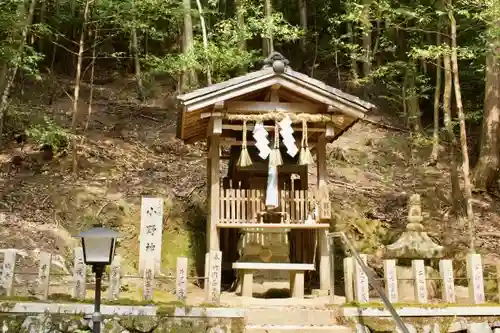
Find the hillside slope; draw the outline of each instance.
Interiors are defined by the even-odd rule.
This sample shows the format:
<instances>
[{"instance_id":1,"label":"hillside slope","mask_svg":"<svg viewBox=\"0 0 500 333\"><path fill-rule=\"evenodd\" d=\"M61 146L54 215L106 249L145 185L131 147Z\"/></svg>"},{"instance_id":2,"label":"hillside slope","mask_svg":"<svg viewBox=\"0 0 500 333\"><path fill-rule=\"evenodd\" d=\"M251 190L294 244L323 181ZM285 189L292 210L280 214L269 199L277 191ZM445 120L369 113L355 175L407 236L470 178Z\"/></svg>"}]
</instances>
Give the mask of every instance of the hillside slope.
<instances>
[{"instance_id":1,"label":"hillside slope","mask_svg":"<svg viewBox=\"0 0 500 333\"><path fill-rule=\"evenodd\" d=\"M186 146L175 138L176 113L173 94L167 88L157 87L158 98L140 106L129 99L131 88L126 79L106 86L97 86L86 139L82 142L79 162L79 177L75 181L71 176L71 157L63 155L39 167L26 161L16 171L5 168L0 179L0 249L15 248L36 252L42 250L54 252L60 256L58 260L69 270L71 261L69 249L75 244L71 234L98 221L117 229L126 235L118 250L126 258L126 273L136 272L141 195L158 195L166 198L166 224L163 268L165 273L170 273L178 255L197 257L203 253L205 182L205 144ZM461 254L466 245L466 239L461 238L465 227L457 223L448 223L449 172L445 161L434 167L425 166L429 151L420 148L411 159L410 140L406 133L389 130L366 123L358 123L328 148L331 197L334 213L335 229L348 231L363 252L373 252L383 244L389 244L406 224L406 203L408 195L414 192L421 193L427 219L424 223L432 235L442 242L443 228L448 225L453 231L445 233L453 245L450 251ZM43 103L43 96L35 94L16 97L20 108L29 108L48 115L65 127L69 126L71 102L67 96L59 97L52 106L33 107ZM483 196L477 198L475 207L478 215L478 232L500 233L499 215L496 200ZM0 155L0 164L8 166L13 156L30 152L34 148L29 144L22 147L13 140ZM479 249L491 260L499 253L495 238L480 238ZM85 126L88 104L81 102L79 125ZM36 256L26 257L22 270L33 271ZM89 94L88 86L84 86L82 96L85 101Z\"/></svg>"}]
</instances>

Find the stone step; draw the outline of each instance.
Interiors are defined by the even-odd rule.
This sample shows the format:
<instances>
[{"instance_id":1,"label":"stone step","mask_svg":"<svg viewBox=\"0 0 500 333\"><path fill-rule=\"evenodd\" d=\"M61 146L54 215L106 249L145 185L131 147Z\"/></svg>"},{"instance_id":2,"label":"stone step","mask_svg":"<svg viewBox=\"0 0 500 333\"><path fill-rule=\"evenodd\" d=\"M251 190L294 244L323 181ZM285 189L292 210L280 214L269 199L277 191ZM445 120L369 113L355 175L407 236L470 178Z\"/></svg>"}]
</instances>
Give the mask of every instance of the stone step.
<instances>
[{"instance_id":1,"label":"stone step","mask_svg":"<svg viewBox=\"0 0 500 333\"><path fill-rule=\"evenodd\" d=\"M351 333L353 332L351 328L345 326L335 325L316 326L310 325L246 325L244 333L310 333L322 332L337 333Z\"/></svg>"},{"instance_id":2,"label":"stone step","mask_svg":"<svg viewBox=\"0 0 500 333\"><path fill-rule=\"evenodd\" d=\"M336 311L331 309L305 309L289 308L283 307L285 308L251 308L247 309L246 318L246 325L308 325L325 326L337 324L337 318Z\"/></svg>"}]
</instances>

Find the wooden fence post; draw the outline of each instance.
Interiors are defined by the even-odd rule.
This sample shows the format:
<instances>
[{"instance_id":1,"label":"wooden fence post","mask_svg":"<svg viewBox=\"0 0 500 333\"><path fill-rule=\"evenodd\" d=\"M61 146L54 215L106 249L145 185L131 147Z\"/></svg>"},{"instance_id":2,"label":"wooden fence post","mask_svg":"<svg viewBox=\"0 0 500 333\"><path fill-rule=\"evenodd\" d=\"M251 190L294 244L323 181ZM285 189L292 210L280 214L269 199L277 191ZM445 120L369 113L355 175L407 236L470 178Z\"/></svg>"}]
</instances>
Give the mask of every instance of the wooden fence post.
<instances>
[{"instance_id":1,"label":"wooden fence post","mask_svg":"<svg viewBox=\"0 0 500 333\"><path fill-rule=\"evenodd\" d=\"M389 260L384 260L384 269L385 289L387 297L391 303L396 303L398 300L398 283L397 279L396 260L391 259Z\"/></svg>"},{"instance_id":2,"label":"wooden fence post","mask_svg":"<svg viewBox=\"0 0 500 333\"><path fill-rule=\"evenodd\" d=\"M16 259L17 252L13 249L9 249L4 252L4 256L2 268L2 285L5 290L7 296L13 296L13 287Z\"/></svg>"},{"instance_id":3,"label":"wooden fence post","mask_svg":"<svg viewBox=\"0 0 500 333\"><path fill-rule=\"evenodd\" d=\"M209 291L208 294L207 302L218 304L220 303L221 277L221 273L222 253L221 251L210 251L209 265L208 286Z\"/></svg>"},{"instance_id":4,"label":"wooden fence post","mask_svg":"<svg viewBox=\"0 0 500 333\"><path fill-rule=\"evenodd\" d=\"M452 260L446 259L448 260L440 260L439 265L440 274L442 281L442 297L444 302L449 303L455 303L456 301L454 281L453 265Z\"/></svg>"},{"instance_id":5,"label":"wooden fence post","mask_svg":"<svg viewBox=\"0 0 500 333\"><path fill-rule=\"evenodd\" d=\"M428 301L427 287L426 282L425 266L423 260L412 260L412 267L414 283L414 289L415 301L419 303L427 303Z\"/></svg>"},{"instance_id":6,"label":"wooden fence post","mask_svg":"<svg viewBox=\"0 0 500 333\"><path fill-rule=\"evenodd\" d=\"M467 272L468 282L469 296L471 300L474 304L480 304L485 302L484 284L483 277L483 270L481 256L478 254L467 254Z\"/></svg>"},{"instance_id":7,"label":"wooden fence post","mask_svg":"<svg viewBox=\"0 0 500 333\"><path fill-rule=\"evenodd\" d=\"M162 230L163 232L163 206L164 202L163 198L143 197L141 205L141 226L139 239L140 241L139 264L139 274L144 274L144 269L150 265L146 262L152 258L154 263L154 272L160 272L161 268Z\"/></svg>"},{"instance_id":8,"label":"wooden fence post","mask_svg":"<svg viewBox=\"0 0 500 333\"><path fill-rule=\"evenodd\" d=\"M177 257L176 278L176 296L178 301L184 302L187 297L187 286L188 264L188 258L184 257Z\"/></svg>"},{"instance_id":9,"label":"wooden fence post","mask_svg":"<svg viewBox=\"0 0 500 333\"><path fill-rule=\"evenodd\" d=\"M369 303L369 282L367 277L365 273L362 269L357 260L354 265L355 287L355 295L357 303ZM359 255L365 264L367 263L367 257L364 253Z\"/></svg>"},{"instance_id":10,"label":"wooden fence post","mask_svg":"<svg viewBox=\"0 0 500 333\"><path fill-rule=\"evenodd\" d=\"M74 267L73 271L74 283L75 283L73 291L73 298L78 299L85 299L86 293L86 266L84 261L83 248L81 247L75 247L74 250Z\"/></svg>"},{"instance_id":11,"label":"wooden fence post","mask_svg":"<svg viewBox=\"0 0 500 333\"><path fill-rule=\"evenodd\" d=\"M108 298L110 300L115 300L119 299L119 296L121 284L121 255L115 255L111 264L110 269L109 279Z\"/></svg>"},{"instance_id":12,"label":"wooden fence post","mask_svg":"<svg viewBox=\"0 0 500 333\"><path fill-rule=\"evenodd\" d=\"M50 275L52 258L52 254L47 252L41 252L40 257L38 275L38 284L42 300L48 300L49 291Z\"/></svg>"}]
</instances>

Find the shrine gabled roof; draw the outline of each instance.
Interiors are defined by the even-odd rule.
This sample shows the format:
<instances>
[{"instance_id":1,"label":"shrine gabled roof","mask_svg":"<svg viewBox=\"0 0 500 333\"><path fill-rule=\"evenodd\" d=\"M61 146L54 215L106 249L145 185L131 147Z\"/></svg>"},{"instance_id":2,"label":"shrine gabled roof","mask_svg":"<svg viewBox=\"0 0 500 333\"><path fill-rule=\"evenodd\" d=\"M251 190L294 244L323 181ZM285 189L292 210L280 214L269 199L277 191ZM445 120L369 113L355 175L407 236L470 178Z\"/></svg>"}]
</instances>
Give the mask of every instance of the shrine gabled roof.
<instances>
[{"instance_id":1,"label":"shrine gabled roof","mask_svg":"<svg viewBox=\"0 0 500 333\"><path fill-rule=\"evenodd\" d=\"M185 122L187 114L196 113L202 110L210 111L210 107L218 103L240 98L273 86L278 85L293 94L306 99L312 103L328 106L332 106L334 110L356 119L363 118L367 112L377 107L372 104L352 95L330 86L321 81L295 71L288 66L288 61L281 54L274 52L264 61L265 66L260 70L237 77L180 95L177 98L183 107L179 116L178 133L185 133L178 136L187 141L190 135L181 129L188 126L194 130L193 116L189 115L189 125ZM204 122L197 115L198 122Z\"/></svg>"}]
</instances>

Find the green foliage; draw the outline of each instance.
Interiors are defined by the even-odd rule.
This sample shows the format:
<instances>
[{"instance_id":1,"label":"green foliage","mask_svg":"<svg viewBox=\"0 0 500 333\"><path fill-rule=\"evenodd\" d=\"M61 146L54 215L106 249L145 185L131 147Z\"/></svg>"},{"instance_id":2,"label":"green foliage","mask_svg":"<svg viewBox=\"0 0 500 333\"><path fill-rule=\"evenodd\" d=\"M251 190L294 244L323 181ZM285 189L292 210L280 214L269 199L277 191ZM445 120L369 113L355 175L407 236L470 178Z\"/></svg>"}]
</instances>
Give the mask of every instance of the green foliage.
<instances>
[{"instance_id":1,"label":"green foliage","mask_svg":"<svg viewBox=\"0 0 500 333\"><path fill-rule=\"evenodd\" d=\"M55 152L63 151L67 148L70 141L70 134L67 130L63 128L47 117L45 117L42 123L33 125L26 130L27 135L35 142L40 145L50 145Z\"/></svg>"},{"instance_id":2,"label":"green foliage","mask_svg":"<svg viewBox=\"0 0 500 333\"><path fill-rule=\"evenodd\" d=\"M389 238L387 224L381 221L365 218L354 210L348 212L344 211L333 212L336 227L340 230L346 233L349 239L353 241L357 250L361 253L375 253L381 246L381 245L386 243Z\"/></svg>"},{"instance_id":3,"label":"green foliage","mask_svg":"<svg viewBox=\"0 0 500 333\"><path fill-rule=\"evenodd\" d=\"M265 38L272 34L275 42L289 42L298 39L301 34L301 30L287 22L281 13L274 13L269 21L264 15L262 5L246 1L243 10L246 22L244 31L239 26L236 18L227 18L214 23L209 32L207 53L205 51L201 36L195 38L193 48L186 53L174 53L163 55L148 54L143 58L143 62L150 75L167 73L177 78L183 72L189 69L205 73L209 64L214 81L218 82L228 79L237 71L251 66L259 57L259 50L242 50L241 45L242 40L250 41L258 36Z\"/></svg>"}]
</instances>

